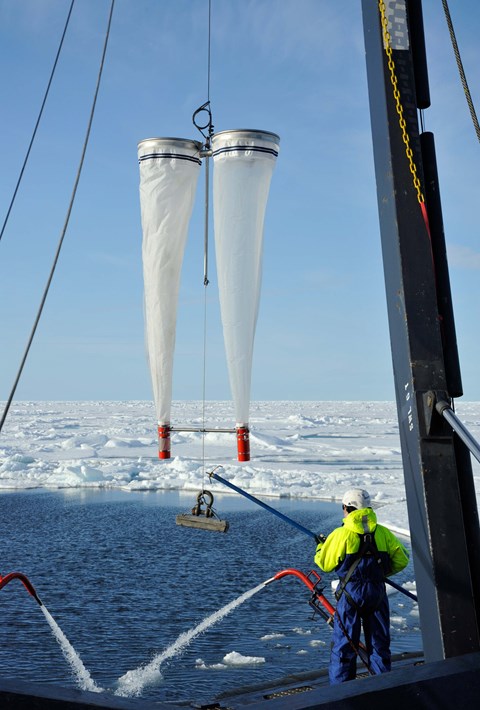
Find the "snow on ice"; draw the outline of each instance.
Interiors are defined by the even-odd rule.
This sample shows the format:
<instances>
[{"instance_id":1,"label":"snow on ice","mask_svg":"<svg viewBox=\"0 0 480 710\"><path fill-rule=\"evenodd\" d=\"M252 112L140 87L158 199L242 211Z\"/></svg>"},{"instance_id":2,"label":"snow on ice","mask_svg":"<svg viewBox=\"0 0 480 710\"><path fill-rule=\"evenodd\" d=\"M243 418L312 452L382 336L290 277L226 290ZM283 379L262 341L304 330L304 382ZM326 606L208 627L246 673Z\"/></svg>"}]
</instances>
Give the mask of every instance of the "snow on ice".
<instances>
[{"instance_id":1,"label":"snow on ice","mask_svg":"<svg viewBox=\"0 0 480 710\"><path fill-rule=\"evenodd\" d=\"M0 439L0 489L61 488L116 488L129 491L148 490L197 490L203 486L206 472L221 464L221 475L256 496L303 498L339 501L345 488L359 486L368 489L382 522L400 533L409 531L396 409L393 402L254 402L251 406L251 462L242 465L236 459L236 443L234 434L208 432L203 443L199 432L177 432L172 435L172 459L162 462L158 460L155 414L151 402L123 402L17 402L12 406ZM175 402L172 413L172 426L234 427L232 402L207 402L204 423L201 402ZM477 440L480 433L480 403L456 402L457 414ZM212 491L226 494L225 486L213 481L208 484ZM480 465L473 461L477 491L480 477ZM205 461L201 458L204 445Z\"/></svg>"}]
</instances>

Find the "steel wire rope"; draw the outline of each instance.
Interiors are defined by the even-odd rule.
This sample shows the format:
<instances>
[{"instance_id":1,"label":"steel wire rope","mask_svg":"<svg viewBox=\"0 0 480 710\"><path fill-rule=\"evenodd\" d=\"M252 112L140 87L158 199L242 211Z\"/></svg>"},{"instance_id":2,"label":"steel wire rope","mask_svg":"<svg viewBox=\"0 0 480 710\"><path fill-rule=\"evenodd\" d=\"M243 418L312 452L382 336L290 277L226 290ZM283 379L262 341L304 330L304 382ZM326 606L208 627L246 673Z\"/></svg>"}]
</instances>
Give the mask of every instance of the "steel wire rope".
<instances>
[{"instance_id":1,"label":"steel wire rope","mask_svg":"<svg viewBox=\"0 0 480 710\"><path fill-rule=\"evenodd\" d=\"M460 77L474 127L478 139L480 142L480 127L468 85L461 58L451 17L447 0L442 0L442 3L449 31L451 40Z\"/></svg>"},{"instance_id":2,"label":"steel wire rope","mask_svg":"<svg viewBox=\"0 0 480 710\"><path fill-rule=\"evenodd\" d=\"M204 306L203 339L203 362L202 385L202 448L203 488L206 474L205 455L205 437L206 403L206 359L207 313L207 284L204 284Z\"/></svg>"},{"instance_id":3,"label":"steel wire rope","mask_svg":"<svg viewBox=\"0 0 480 710\"><path fill-rule=\"evenodd\" d=\"M85 137L80 159L69 204L67 210L66 217L48 279L43 293L38 311L12 388L6 403L0 422L0 432L2 431L4 423L11 405L21 376L40 320L53 277L56 269L61 250L68 226L84 162L86 152L89 141L102 74L104 66L106 53L110 32L115 0L111 0L109 15L99 70Z\"/></svg>"},{"instance_id":4,"label":"steel wire rope","mask_svg":"<svg viewBox=\"0 0 480 710\"><path fill-rule=\"evenodd\" d=\"M193 115L193 122L197 129L201 132L205 139L204 153L206 158L205 163L205 210L204 233L204 306L203 329L203 361L202 384L202 486L205 489L206 469L205 443L206 401L206 372L207 350L207 288L209 283L208 272L209 203L210 179L209 170L210 142L213 131L213 122L210 104L211 58L211 14L212 0L208 0L208 22L207 45L207 100ZM204 126L195 122L195 118L202 110L208 113L208 123ZM202 131L206 129L208 130L207 136Z\"/></svg>"},{"instance_id":5,"label":"steel wire rope","mask_svg":"<svg viewBox=\"0 0 480 710\"><path fill-rule=\"evenodd\" d=\"M208 40L207 63L207 100L210 104L210 95L211 73L211 0L209 0L208 5Z\"/></svg>"},{"instance_id":6,"label":"steel wire rope","mask_svg":"<svg viewBox=\"0 0 480 710\"><path fill-rule=\"evenodd\" d=\"M5 230L18 192L36 135L43 113L55 72L63 45L75 1L76 0L72 0L56 55L39 112L30 141L26 153L17 181L0 233L0 242Z\"/></svg>"}]
</instances>

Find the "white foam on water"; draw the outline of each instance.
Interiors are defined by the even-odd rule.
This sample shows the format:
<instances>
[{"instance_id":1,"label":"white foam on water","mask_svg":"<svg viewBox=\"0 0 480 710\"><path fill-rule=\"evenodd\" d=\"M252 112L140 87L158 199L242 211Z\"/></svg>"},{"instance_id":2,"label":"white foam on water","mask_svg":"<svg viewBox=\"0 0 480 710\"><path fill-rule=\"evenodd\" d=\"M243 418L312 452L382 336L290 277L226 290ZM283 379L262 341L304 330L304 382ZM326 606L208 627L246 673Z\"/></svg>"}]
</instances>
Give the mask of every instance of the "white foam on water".
<instances>
[{"instance_id":1,"label":"white foam on water","mask_svg":"<svg viewBox=\"0 0 480 710\"><path fill-rule=\"evenodd\" d=\"M215 663L210 665L206 664L204 660L200 658L195 660L195 668L198 670L223 670L234 667L245 667L255 665L264 664L266 660L264 657L245 656L236 651L232 651L224 656L223 661L219 663Z\"/></svg>"},{"instance_id":2,"label":"white foam on water","mask_svg":"<svg viewBox=\"0 0 480 710\"><path fill-rule=\"evenodd\" d=\"M195 668L198 670L224 670L228 667L223 663L218 663L207 665L203 659L200 658L195 660Z\"/></svg>"},{"instance_id":3,"label":"white foam on water","mask_svg":"<svg viewBox=\"0 0 480 710\"><path fill-rule=\"evenodd\" d=\"M260 638L261 641L267 641L275 639L284 638L286 634L282 633L270 633L272 634L267 634L261 637Z\"/></svg>"},{"instance_id":4,"label":"white foam on water","mask_svg":"<svg viewBox=\"0 0 480 710\"><path fill-rule=\"evenodd\" d=\"M268 582L263 582L256 587L246 592L213 614L205 618L202 622L192 629L181 634L178 639L161 653L156 655L150 663L133 670L129 671L118 679L118 687L115 694L126 697L140 696L145 687L157 684L162 678L160 667L164 661L182 652L194 638L222 619L228 614L263 588Z\"/></svg>"},{"instance_id":5,"label":"white foam on water","mask_svg":"<svg viewBox=\"0 0 480 710\"><path fill-rule=\"evenodd\" d=\"M67 662L70 666L75 676L77 684L81 689L99 693L105 691L94 682L79 656L62 631L45 606L42 604L40 607L55 637L61 648L63 654Z\"/></svg>"},{"instance_id":6,"label":"white foam on water","mask_svg":"<svg viewBox=\"0 0 480 710\"><path fill-rule=\"evenodd\" d=\"M232 651L224 656L223 661L227 666L233 666L237 667L254 665L261 664L265 663L266 659L263 657L245 656L235 651Z\"/></svg>"}]
</instances>

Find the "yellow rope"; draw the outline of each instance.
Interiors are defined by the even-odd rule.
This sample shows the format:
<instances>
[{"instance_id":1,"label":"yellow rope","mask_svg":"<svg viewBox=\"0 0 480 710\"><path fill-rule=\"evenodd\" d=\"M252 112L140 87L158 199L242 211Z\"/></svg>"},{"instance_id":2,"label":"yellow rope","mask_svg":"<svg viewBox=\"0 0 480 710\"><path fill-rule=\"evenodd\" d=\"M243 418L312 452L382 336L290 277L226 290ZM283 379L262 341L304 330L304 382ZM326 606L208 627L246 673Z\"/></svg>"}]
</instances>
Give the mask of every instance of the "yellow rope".
<instances>
[{"instance_id":1,"label":"yellow rope","mask_svg":"<svg viewBox=\"0 0 480 710\"><path fill-rule=\"evenodd\" d=\"M399 125L402 132L402 138L404 143L410 171L413 179L413 184L417 194L417 199L420 204L424 203L425 199L421 190L421 184L417 174L417 169L413 157L413 152L410 143L410 139L406 129L406 123L401 102L401 97L398 85L391 44L391 37L388 28L388 20L386 14L385 4L383 0L379 0L378 4L381 17L383 40L385 50L388 60L388 65L395 103L399 121Z\"/></svg>"}]
</instances>

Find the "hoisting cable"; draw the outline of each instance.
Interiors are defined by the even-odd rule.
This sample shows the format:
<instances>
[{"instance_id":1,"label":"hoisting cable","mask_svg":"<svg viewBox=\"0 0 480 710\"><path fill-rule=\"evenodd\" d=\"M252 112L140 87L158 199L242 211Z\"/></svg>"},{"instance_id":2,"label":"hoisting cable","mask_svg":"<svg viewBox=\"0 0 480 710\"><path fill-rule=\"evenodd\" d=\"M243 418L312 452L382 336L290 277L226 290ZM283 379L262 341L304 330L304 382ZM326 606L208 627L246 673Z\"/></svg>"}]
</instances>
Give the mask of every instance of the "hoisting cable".
<instances>
[{"instance_id":1,"label":"hoisting cable","mask_svg":"<svg viewBox=\"0 0 480 710\"><path fill-rule=\"evenodd\" d=\"M17 181L0 233L0 241L1 241L9 219L23 176L38 129L43 113L55 72L62 48L72 12L75 0L72 0L63 31L48 83L34 128L26 153Z\"/></svg>"},{"instance_id":2,"label":"hoisting cable","mask_svg":"<svg viewBox=\"0 0 480 710\"><path fill-rule=\"evenodd\" d=\"M452 21L447 0L442 0L442 3L450 36L461 81L474 127L478 139L480 142L480 127L468 85L461 58Z\"/></svg>"},{"instance_id":3,"label":"hoisting cable","mask_svg":"<svg viewBox=\"0 0 480 710\"><path fill-rule=\"evenodd\" d=\"M30 334L24 354L11 391L7 400L0 422L0 432L1 432L16 391L21 376L40 320L59 257L69 222L74 203L87 148L89 141L104 64L109 37L115 0L111 0L111 3L103 49L97 81L81 156L65 220L51 269L40 304L32 330Z\"/></svg>"},{"instance_id":4,"label":"hoisting cable","mask_svg":"<svg viewBox=\"0 0 480 710\"><path fill-rule=\"evenodd\" d=\"M202 383L202 430L203 428L202 437L202 456L203 478L205 480L206 471L205 460L205 435L206 413L206 353L207 331L207 290L208 280L205 276L204 289L204 308L203 331L203 360Z\"/></svg>"},{"instance_id":5,"label":"hoisting cable","mask_svg":"<svg viewBox=\"0 0 480 710\"><path fill-rule=\"evenodd\" d=\"M208 272L209 213L209 201L210 185L209 160L211 153L211 140L214 130L210 101L211 48L211 0L208 0L208 28L207 51L207 101L196 110L192 117L192 122L202 135L205 141L200 155L205 158L205 207L204 230L204 273L203 277L204 291L203 358L202 393L202 464L204 481L206 476L205 459L205 432L206 410L206 354L207 332L207 287L209 283ZM202 120L200 114L207 113L206 122Z\"/></svg>"}]
</instances>

